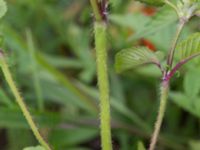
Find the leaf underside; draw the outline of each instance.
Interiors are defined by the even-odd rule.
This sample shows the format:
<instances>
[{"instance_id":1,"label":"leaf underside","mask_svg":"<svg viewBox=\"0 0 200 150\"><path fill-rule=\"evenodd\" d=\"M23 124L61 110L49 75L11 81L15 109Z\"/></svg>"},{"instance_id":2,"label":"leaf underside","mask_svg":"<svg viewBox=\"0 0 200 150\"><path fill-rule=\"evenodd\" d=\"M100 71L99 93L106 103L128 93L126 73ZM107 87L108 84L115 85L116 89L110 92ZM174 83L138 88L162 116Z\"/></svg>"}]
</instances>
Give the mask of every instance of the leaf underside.
<instances>
[{"instance_id":1,"label":"leaf underside","mask_svg":"<svg viewBox=\"0 0 200 150\"><path fill-rule=\"evenodd\" d=\"M181 42L179 42L181 43L177 45L177 51L179 58L179 59L183 60L196 55L200 55L200 33L195 33L193 34L186 39Z\"/></svg>"},{"instance_id":2,"label":"leaf underside","mask_svg":"<svg viewBox=\"0 0 200 150\"><path fill-rule=\"evenodd\" d=\"M159 60L154 52L153 52L149 49L145 47L133 47L135 48L131 48L122 50L116 54L115 61L115 66L116 72L120 73L127 70L136 68L138 66L146 64L159 64Z\"/></svg>"}]
</instances>

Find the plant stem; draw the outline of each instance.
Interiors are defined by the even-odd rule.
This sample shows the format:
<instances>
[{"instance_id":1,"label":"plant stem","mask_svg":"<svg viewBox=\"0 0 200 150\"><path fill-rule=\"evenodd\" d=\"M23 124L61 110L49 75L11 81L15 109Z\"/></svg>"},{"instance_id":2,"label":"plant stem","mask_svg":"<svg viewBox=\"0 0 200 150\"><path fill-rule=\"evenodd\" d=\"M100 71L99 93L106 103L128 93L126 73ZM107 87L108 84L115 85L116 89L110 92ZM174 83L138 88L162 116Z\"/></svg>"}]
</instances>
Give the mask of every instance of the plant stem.
<instances>
[{"instance_id":1,"label":"plant stem","mask_svg":"<svg viewBox=\"0 0 200 150\"><path fill-rule=\"evenodd\" d=\"M164 0L164 2L174 9L176 12L179 17L179 11L175 5L171 2L168 0Z\"/></svg>"},{"instance_id":2,"label":"plant stem","mask_svg":"<svg viewBox=\"0 0 200 150\"><path fill-rule=\"evenodd\" d=\"M95 39L96 58L97 66L97 72L98 84L100 96L100 119L101 125L100 123L101 137L101 144L102 150L112 150L112 136L111 138L110 111L109 92L109 84L107 66L107 52L106 48L107 44L107 39L106 35L107 29L107 25L105 22L104 18L102 18L101 12L99 4L101 5L106 5L105 1L98 4L97 0L90 0L91 5L95 16L96 21L94 25ZM102 7L106 9L106 6Z\"/></svg>"},{"instance_id":3,"label":"plant stem","mask_svg":"<svg viewBox=\"0 0 200 150\"><path fill-rule=\"evenodd\" d=\"M97 69L98 83L100 94L100 110L101 130L101 135L102 149L105 150L112 150L112 144L110 120L110 113L109 94L109 85L107 69L107 60L106 41L106 37L107 27L106 23L102 22L96 22L94 26L95 26L95 45L96 49L97 65Z\"/></svg>"},{"instance_id":4,"label":"plant stem","mask_svg":"<svg viewBox=\"0 0 200 150\"><path fill-rule=\"evenodd\" d=\"M102 20L101 13L98 11L100 11L97 3L97 0L90 0L90 1L93 11L96 21L101 21Z\"/></svg>"},{"instance_id":5,"label":"plant stem","mask_svg":"<svg viewBox=\"0 0 200 150\"><path fill-rule=\"evenodd\" d=\"M157 122L156 120L154 131L152 136L150 145L149 150L154 150L157 140L159 134L163 119L166 108L167 101L169 89L169 81L163 81L161 87L161 93L160 104L157 118Z\"/></svg>"},{"instance_id":6,"label":"plant stem","mask_svg":"<svg viewBox=\"0 0 200 150\"><path fill-rule=\"evenodd\" d=\"M154 131L152 136L150 145L149 150L154 150L156 145L157 140L160 130L164 116L165 111L167 102L168 95L169 89L169 83L172 76L174 72L174 70L171 71L171 70L173 63L175 49L181 32L186 22L187 21L181 18L180 18L176 33L174 37L174 39L168 55L167 62L167 64L169 68L165 71L163 73L163 79L161 87L161 96L159 109L156 124L155 122L155 126ZM166 0L166 2L170 2L167 0Z\"/></svg>"},{"instance_id":7,"label":"plant stem","mask_svg":"<svg viewBox=\"0 0 200 150\"><path fill-rule=\"evenodd\" d=\"M173 42L168 55L167 63L168 67L170 67L171 69L173 62L174 54L177 43L181 32L185 24L185 21L181 19L180 19L177 29L176 33L174 37Z\"/></svg>"},{"instance_id":8,"label":"plant stem","mask_svg":"<svg viewBox=\"0 0 200 150\"><path fill-rule=\"evenodd\" d=\"M11 90L15 97L17 102L20 107L20 108L22 111L30 127L39 143L47 150L51 150L51 149L40 134L37 127L34 122L23 100L23 99L19 93L19 92L14 82L9 69L5 59L2 53L0 53L0 65L1 67L6 80Z\"/></svg>"}]
</instances>

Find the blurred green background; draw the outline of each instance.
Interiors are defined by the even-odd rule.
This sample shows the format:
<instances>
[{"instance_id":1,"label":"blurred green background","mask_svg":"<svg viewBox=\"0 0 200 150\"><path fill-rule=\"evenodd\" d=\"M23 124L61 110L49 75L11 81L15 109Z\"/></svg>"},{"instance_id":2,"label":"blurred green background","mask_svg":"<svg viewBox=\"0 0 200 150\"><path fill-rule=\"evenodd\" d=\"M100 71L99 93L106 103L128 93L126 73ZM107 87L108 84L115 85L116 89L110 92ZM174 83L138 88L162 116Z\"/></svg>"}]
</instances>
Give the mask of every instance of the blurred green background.
<instances>
[{"instance_id":1,"label":"blurred green background","mask_svg":"<svg viewBox=\"0 0 200 150\"><path fill-rule=\"evenodd\" d=\"M98 102L98 94L96 76L95 55L93 35L93 23L92 12L88 0L7 0L8 11L0 23L1 36L3 36L3 48L5 52L14 78L33 116L39 127L42 134L56 150L100 150ZM161 21L156 22L146 27L146 25L160 9L132 1L118 0L112 0L110 5L109 18L108 44L109 58L109 73L111 88L112 129L114 150L135 150L137 146L138 141L142 141L147 147L149 142L157 112L158 104L160 76L159 70L151 66L127 72L120 75L116 74L114 68L114 56L119 50L136 45L142 45L150 47L153 51L160 50L165 52L169 49L175 29L176 18L173 12L169 15L163 14L160 15ZM200 150L200 94L200 66L198 61L193 61L186 66L181 72L180 77L178 75L173 79L170 97L158 145L158 150ZM1 73L0 78L0 150L22 150L24 147L38 144L28 126L17 104ZM200 31L200 23L198 18L194 17L189 24L185 27L182 38L196 31ZM137 39L131 37L140 33Z\"/></svg>"}]
</instances>

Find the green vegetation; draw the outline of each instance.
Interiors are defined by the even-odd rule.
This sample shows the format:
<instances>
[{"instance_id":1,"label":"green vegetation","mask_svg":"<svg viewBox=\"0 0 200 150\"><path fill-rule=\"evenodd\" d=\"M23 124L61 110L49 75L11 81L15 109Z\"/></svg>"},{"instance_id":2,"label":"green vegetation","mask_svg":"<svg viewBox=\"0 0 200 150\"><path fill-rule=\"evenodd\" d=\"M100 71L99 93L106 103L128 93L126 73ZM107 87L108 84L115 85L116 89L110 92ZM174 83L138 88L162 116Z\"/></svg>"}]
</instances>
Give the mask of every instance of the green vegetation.
<instances>
[{"instance_id":1,"label":"green vegetation","mask_svg":"<svg viewBox=\"0 0 200 150\"><path fill-rule=\"evenodd\" d=\"M199 0L144 0L134 1L110 0L108 5L108 0L59 0L37 0L33 1L25 0L0 0L0 42L1 46L0 59L1 68L0 81L0 150L41 150L45 149L60 150L119 150L144 150L151 144L150 150L156 149L183 150L200 150L200 121L200 57L196 57L200 55L199 12ZM153 128L157 117L157 123Z\"/></svg>"}]
</instances>

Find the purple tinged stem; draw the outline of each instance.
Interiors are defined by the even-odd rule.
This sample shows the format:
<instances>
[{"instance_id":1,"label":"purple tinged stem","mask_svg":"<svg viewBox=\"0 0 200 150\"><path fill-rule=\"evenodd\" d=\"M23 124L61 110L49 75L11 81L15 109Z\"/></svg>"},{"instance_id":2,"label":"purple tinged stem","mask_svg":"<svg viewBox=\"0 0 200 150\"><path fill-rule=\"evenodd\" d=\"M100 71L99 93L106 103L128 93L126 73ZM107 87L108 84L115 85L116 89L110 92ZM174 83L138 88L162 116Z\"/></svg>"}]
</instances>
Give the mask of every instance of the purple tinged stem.
<instances>
[{"instance_id":1,"label":"purple tinged stem","mask_svg":"<svg viewBox=\"0 0 200 150\"><path fill-rule=\"evenodd\" d=\"M107 12L108 4L108 0L102 0L100 6L99 4L100 9L99 7L101 15L103 20L104 20L106 23L108 19L107 18Z\"/></svg>"},{"instance_id":2,"label":"purple tinged stem","mask_svg":"<svg viewBox=\"0 0 200 150\"><path fill-rule=\"evenodd\" d=\"M168 74L167 72L164 78L164 80L169 81L173 76L176 72L178 70L185 64L194 58L200 55L200 53L196 53L198 54L195 54L186 58L182 60L178 63L176 65Z\"/></svg>"}]
</instances>

